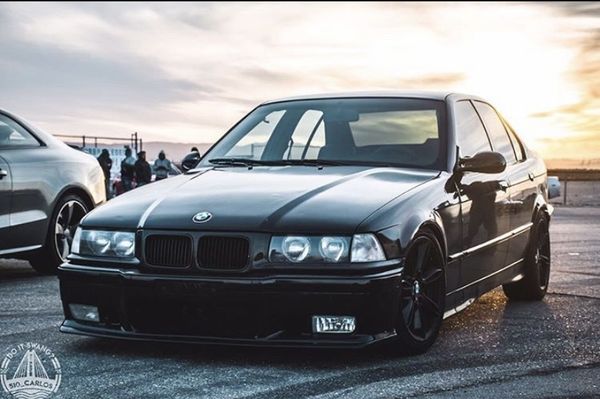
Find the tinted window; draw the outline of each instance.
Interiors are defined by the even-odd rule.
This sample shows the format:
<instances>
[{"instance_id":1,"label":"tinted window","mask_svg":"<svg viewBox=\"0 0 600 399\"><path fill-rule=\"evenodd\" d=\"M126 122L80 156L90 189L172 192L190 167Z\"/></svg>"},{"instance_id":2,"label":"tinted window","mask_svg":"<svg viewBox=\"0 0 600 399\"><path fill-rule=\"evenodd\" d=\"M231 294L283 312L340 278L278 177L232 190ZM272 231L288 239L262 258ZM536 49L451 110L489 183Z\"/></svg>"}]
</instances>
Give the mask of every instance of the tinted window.
<instances>
[{"instance_id":1,"label":"tinted window","mask_svg":"<svg viewBox=\"0 0 600 399\"><path fill-rule=\"evenodd\" d=\"M9 147L30 146L32 145L39 146L39 142L27 131L20 125L11 119L4 115L0 114L0 147Z\"/></svg>"},{"instance_id":2,"label":"tinted window","mask_svg":"<svg viewBox=\"0 0 600 399\"><path fill-rule=\"evenodd\" d=\"M506 123L505 122L505 127L509 135L515 151L516 155L518 161L521 161L525 159L525 153L522 145L520 141L510 126Z\"/></svg>"},{"instance_id":3,"label":"tinted window","mask_svg":"<svg viewBox=\"0 0 600 399\"><path fill-rule=\"evenodd\" d=\"M472 156L482 151L490 151L491 147L483 125L472 104L468 101L461 101L456 104L455 108L457 132L457 142L460 149L461 157Z\"/></svg>"},{"instance_id":4,"label":"tinted window","mask_svg":"<svg viewBox=\"0 0 600 399\"><path fill-rule=\"evenodd\" d=\"M350 123L353 139L357 147L372 145L420 144L424 143L428 140L437 140L438 136L438 124L436 110L424 110L414 111L403 111L375 112L363 114L359 120Z\"/></svg>"},{"instance_id":5,"label":"tinted window","mask_svg":"<svg viewBox=\"0 0 600 399\"><path fill-rule=\"evenodd\" d=\"M384 163L388 165L441 169L445 160L444 146L446 120L444 102L431 100L392 98L349 98L345 99L324 99L289 101L263 105L250 114L242 121L204 157L203 164L210 164L210 159L226 157L244 157L266 162L312 160L318 159L357 164Z\"/></svg>"},{"instance_id":6,"label":"tinted window","mask_svg":"<svg viewBox=\"0 0 600 399\"><path fill-rule=\"evenodd\" d=\"M515 153L503 123L494 109L490 105L480 102L475 102L475 106L481 117L486 127L495 152L501 153L506 159L507 163L514 163L516 160Z\"/></svg>"}]
</instances>

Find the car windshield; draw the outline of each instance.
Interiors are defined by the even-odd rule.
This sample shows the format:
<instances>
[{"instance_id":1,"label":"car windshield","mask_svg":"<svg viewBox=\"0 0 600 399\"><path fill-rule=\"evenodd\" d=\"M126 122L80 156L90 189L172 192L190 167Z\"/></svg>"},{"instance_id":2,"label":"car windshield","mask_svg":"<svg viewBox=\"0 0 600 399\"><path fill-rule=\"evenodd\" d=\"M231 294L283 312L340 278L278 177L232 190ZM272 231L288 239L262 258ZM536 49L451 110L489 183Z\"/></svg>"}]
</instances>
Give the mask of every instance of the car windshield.
<instances>
[{"instance_id":1,"label":"car windshield","mask_svg":"<svg viewBox=\"0 0 600 399\"><path fill-rule=\"evenodd\" d=\"M373 165L409 167L441 170L444 160L443 144L445 136L445 106L443 101L401 98L347 98L343 99L322 99L279 102L260 106L248 115L202 158L201 165L275 165L279 164L288 165L300 164L307 165Z\"/></svg>"}]
</instances>

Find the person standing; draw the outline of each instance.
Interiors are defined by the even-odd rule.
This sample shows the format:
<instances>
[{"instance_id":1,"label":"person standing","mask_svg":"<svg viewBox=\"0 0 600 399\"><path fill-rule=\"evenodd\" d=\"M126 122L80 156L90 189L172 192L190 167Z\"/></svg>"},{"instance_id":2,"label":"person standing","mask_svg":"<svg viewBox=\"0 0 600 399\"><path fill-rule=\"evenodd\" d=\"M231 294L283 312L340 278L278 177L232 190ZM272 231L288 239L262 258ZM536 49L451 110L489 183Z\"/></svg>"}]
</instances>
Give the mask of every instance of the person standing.
<instances>
[{"instance_id":1,"label":"person standing","mask_svg":"<svg viewBox=\"0 0 600 399\"><path fill-rule=\"evenodd\" d=\"M107 149L103 149L97 159L103 171L105 178L105 185L106 199L110 199L110 186L111 170L113 162L111 158Z\"/></svg>"},{"instance_id":2,"label":"person standing","mask_svg":"<svg viewBox=\"0 0 600 399\"><path fill-rule=\"evenodd\" d=\"M121 163L121 179L124 192L130 191L133 187L133 181L135 173L135 159L132 155L132 151L130 147L126 147L125 152L125 157Z\"/></svg>"},{"instance_id":3,"label":"person standing","mask_svg":"<svg viewBox=\"0 0 600 399\"><path fill-rule=\"evenodd\" d=\"M167 178L169 174L173 169L170 160L167 159L165 154L163 150L161 150L158 155L158 159L155 160L153 169L156 176L156 181L158 181Z\"/></svg>"},{"instance_id":4,"label":"person standing","mask_svg":"<svg viewBox=\"0 0 600 399\"><path fill-rule=\"evenodd\" d=\"M135 174L136 178L137 186L138 187L142 186L151 182L152 172L150 164L146 160L146 151L141 151L137 154L138 158L135 164Z\"/></svg>"}]
</instances>

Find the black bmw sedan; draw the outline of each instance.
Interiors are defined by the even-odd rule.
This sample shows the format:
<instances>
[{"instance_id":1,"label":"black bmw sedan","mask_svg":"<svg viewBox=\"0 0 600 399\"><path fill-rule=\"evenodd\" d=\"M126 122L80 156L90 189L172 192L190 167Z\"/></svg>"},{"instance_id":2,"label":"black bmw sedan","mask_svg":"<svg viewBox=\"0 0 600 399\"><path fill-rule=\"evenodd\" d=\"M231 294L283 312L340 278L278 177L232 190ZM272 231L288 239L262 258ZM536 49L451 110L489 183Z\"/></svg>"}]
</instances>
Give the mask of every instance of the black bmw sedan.
<instances>
[{"instance_id":1,"label":"black bmw sedan","mask_svg":"<svg viewBox=\"0 0 600 399\"><path fill-rule=\"evenodd\" d=\"M240 121L201 158L198 164L186 174L132 191L89 213L79 224L68 261L59 270L61 293L66 319L61 327L62 332L102 337L206 343L285 346L358 347L389 340L406 353L422 353L434 343L443 319L459 312L484 293L501 285L509 298L517 300L541 300L547 291L550 270L549 223L552 208L547 202L546 169L542 160L524 145L507 122L485 100L459 93L366 93L311 96L273 101L260 105Z\"/></svg>"}]
</instances>

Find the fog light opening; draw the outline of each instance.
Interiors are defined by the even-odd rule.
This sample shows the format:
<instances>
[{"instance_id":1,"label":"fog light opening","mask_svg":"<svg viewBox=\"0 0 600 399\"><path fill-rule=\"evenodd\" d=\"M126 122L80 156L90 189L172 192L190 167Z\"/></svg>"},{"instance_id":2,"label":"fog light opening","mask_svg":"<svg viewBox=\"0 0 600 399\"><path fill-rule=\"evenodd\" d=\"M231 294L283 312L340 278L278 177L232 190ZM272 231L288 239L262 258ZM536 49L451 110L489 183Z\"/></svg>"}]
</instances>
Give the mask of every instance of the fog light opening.
<instances>
[{"instance_id":1,"label":"fog light opening","mask_svg":"<svg viewBox=\"0 0 600 399\"><path fill-rule=\"evenodd\" d=\"M356 325L355 317L349 316L326 316L316 315L312 317L313 333L352 333L355 331Z\"/></svg>"},{"instance_id":2,"label":"fog light opening","mask_svg":"<svg viewBox=\"0 0 600 399\"><path fill-rule=\"evenodd\" d=\"M69 308L72 315L74 319L82 321L91 322L99 322L100 320L98 308L95 306L90 305L74 304L69 304Z\"/></svg>"}]
</instances>

